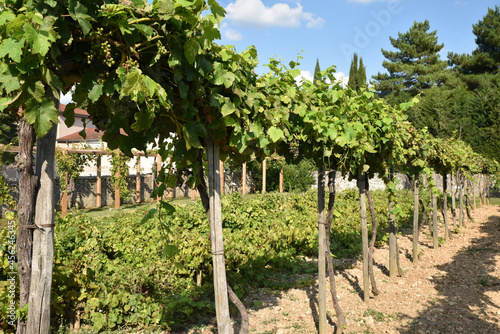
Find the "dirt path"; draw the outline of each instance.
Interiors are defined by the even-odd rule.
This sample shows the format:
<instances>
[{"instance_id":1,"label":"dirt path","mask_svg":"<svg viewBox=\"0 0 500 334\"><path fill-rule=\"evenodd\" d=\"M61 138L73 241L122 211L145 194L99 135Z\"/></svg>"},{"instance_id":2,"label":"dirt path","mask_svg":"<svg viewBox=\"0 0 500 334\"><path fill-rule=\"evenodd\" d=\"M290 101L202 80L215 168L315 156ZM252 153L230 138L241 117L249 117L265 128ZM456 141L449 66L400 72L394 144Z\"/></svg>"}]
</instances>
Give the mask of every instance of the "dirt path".
<instances>
[{"instance_id":1,"label":"dirt path","mask_svg":"<svg viewBox=\"0 0 500 334\"><path fill-rule=\"evenodd\" d=\"M336 275L338 296L348 322L346 333L500 333L500 206L486 206L473 212L476 223L468 223L467 228L453 235L453 239L436 250L432 249L432 241L424 228L420 240L421 257L417 264L411 264L412 235L399 237L401 253L400 258L405 275L394 279L388 278L388 248L375 249L374 258L376 262L375 274L381 294L366 304L361 299L360 288L362 278L361 263L356 263L353 268L339 271ZM255 306L249 308L250 324L250 333L316 333L317 313L317 284L308 287L280 292L265 290L260 290L245 299L245 304ZM327 301L328 318L333 334L336 320L330 297Z\"/></svg>"},{"instance_id":2,"label":"dirt path","mask_svg":"<svg viewBox=\"0 0 500 334\"><path fill-rule=\"evenodd\" d=\"M461 333L500 334L500 206L485 206L472 212L476 223L471 222L450 240L436 250L432 249L432 240L426 227L422 229L420 239L420 258L417 264L411 263L412 238L411 233L398 237L401 265L405 272L404 276L390 279L388 275L388 246L375 250L375 276L381 294L367 304L363 302L361 290L362 282L362 266L360 262L336 272L337 294L347 320L347 327L343 333L436 334ZM305 275L301 278L305 282L314 282L305 288L284 291L258 290L243 300L249 311L250 333L282 334L295 333L317 333L317 286L316 275ZM329 291L327 295L328 319L332 333L336 333L336 318ZM188 333L215 333L214 325L192 330ZM234 322L234 333L239 332L239 320ZM444 231L440 230L438 235L443 236Z\"/></svg>"}]
</instances>

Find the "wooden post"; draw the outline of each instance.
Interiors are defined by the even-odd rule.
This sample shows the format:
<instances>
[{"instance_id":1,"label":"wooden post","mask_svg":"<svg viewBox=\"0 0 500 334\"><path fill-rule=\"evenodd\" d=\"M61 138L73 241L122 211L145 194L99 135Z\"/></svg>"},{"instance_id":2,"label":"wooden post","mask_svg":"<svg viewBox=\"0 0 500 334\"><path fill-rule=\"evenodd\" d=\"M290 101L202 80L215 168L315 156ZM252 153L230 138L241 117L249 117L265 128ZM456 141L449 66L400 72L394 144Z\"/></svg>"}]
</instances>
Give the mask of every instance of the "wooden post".
<instances>
[{"instance_id":1,"label":"wooden post","mask_svg":"<svg viewBox=\"0 0 500 334\"><path fill-rule=\"evenodd\" d=\"M415 174L414 177L413 191L414 199L414 206L413 229L413 263L418 262L419 250L418 244L419 234L419 220L418 222L419 216L419 174Z\"/></svg>"},{"instance_id":2,"label":"wooden post","mask_svg":"<svg viewBox=\"0 0 500 334\"><path fill-rule=\"evenodd\" d=\"M30 287L32 258L33 228L24 228L21 226L26 226L33 225L34 221L35 207L35 198L37 178L35 175L32 167L33 163L33 146L36 138L33 126L28 124L24 118L20 118L18 126L19 153L16 157L16 163L19 174L19 190L18 213L18 234L16 242L18 263L17 267L19 283L19 297L20 307L24 307L29 301L29 291ZM26 333L27 319L18 319L17 326L17 333Z\"/></svg>"},{"instance_id":3,"label":"wooden post","mask_svg":"<svg viewBox=\"0 0 500 334\"><path fill-rule=\"evenodd\" d=\"M220 162L220 191L221 195L224 194L224 164L222 160Z\"/></svg>"},{"instance_id":4,"label":"wooden post","mask_svg":"<svg viewBox=\"0 0 500 334\"><path fill-rule=\"evenodd\" d=\"M445 230L445 241L448 241L449 237L449 228L447 212L448 208L447 199L448 186L447 181L448 183L447 177L447 173L443 171L443 215Z\"/></svg>"},{"instance_id":5,"label":"wooden post","mask_svg":"<svg viewBox=\"0 0 500 334\"><path fill-rule=\"evenodd\" d=\"M120 177L120 166L119 164L116 172L115 175L116 180L115 189L115 210L118 210L120 207L120 200L121 202L120 195L120 188L119 181L118 181Z\"/></svg>"},{"instance_id":6,"label":"wooden post","mask_svg":"<svg viewBox=\"0 0 500 334\"><path fill-rule=\"evenodd\" d=\"M66 189L64 191L62 195L61 204L61 213L62 217L65 217L67 215L68 203L67 187L68 185L68 173L69 172L65 171L64 176L64 181L66 185Z\"/></svg>"},{"instance_id":7,"label":"wooden post","mask_svg":"<svg viewBox=\"0 0 500 334\"><path fill-rule=\"evenodd\" d=\"M220 193L220 176L219 147L209 138L207 142L208 173L209 185L209 199L210 203L209 216L211 235L213 266L214 285L216 314L218 329L218 333L223 334L230 334L232 330L230 321L227 286L225 267L224 246L223 242L221 204Z\"/></svg>"},{"instance_id":8,"label":"wooden post","mask_svg":"<svg viewBox=\"0 0 500 334\"><path fill-rule=\"evenodd\" d=\"M33 229L32 268L29 301L27 328L27 334L41 334L50 333L51 288L53 276L52 274L54 253L54 211L55 203L54 198L55 152L57 125L54 123L50 131L44 136L38 140L37 147L36 172L39 182L39 188L36 197L35 222L41 229ZM57 100L55 105L58 110L59 104Z\"/></svg>"},{"instance_id":9,"label":"wooden post","mask_svg":"<svg viewBox=\"0 0 500 334\"><path fill-rule=\"evenodd\" d=\"M97 171L96 190L96 207L99 208L101 207L101 198L102 186L101 169L101 165L102 155L99 154L97 157Z\"/></svg>"},{"instance_id":10,"label":"wooden post","mask_svg":"<svg viewBox=\"0 0 500 334\"><path fill-rule=\"evenodd\" d=\"M325 225L325 184L324 180L325 176L325 167L320 167L318 171L318 187L317 191L318 197L318 231L319 235L318 266L318 287L319 333L322 334L327 333L326 301L326 243L325 238L326 234ZM334 277L329 278L334 280Z\"/></svg>"},{"instance_id":11,"label":"wooden post","mask_svg":"<svg viewBox=\"0 0 500 334\"><path fill-rule=\"evenodd\" d=\"M368 234L367 223L366 200L366 192L365 175L361 171L358 175L358 184L360 200L360 212L361 226L362 242L363 264L363 289L364 300L367 304L370 299L370 287L368 265Z\"/></svg>"},{"instance_id":12,"label":"wooden post","mask_svg":"<svg viewBox=\"0 0 500 334\"><path fill-rule=\"evenodd\" d=\"M141 156L137 156L137 160L136 179L136 203L140 203L141 201L141 163L140 165L141 160Z\"/></svg>"},{"instance_id":13,"label":"wooden post","mask_svg":"<svg viewBox=\"0 0 500 334\"><path fill-rule=\"evenodd\" d=\"M160 155L158 153L157 158L157 170L156 177L157 179L161 170L162 163L162 159ZM157 203L161 202L160 201L162 196L159 193L157 196ZM159 187L160 185L158 182L157 186Z\"/></svg>"},{"instance_id":14,"label":"wooden post","mask_svg":"<svg viewBox=\"0 0 500 334\"><path fill-rule=\"evenodd\" d=\"M283 167L280 171L279 180L279 187L280 193L283 193Z\"/></svg>"},{"instance_id":15,"label":"wooden post","mask_svg":"<svg viewBox=\"0 0 500 334\"><path fill-rule=\"evenodd\" d=\"M242 168L242 195L245 195L247 192L247 176L246 178L247 170L247 164L248 163L244 162Z\"/></svg>"},{"instance_id":16,"label":"wooden post","mask_svg":"<svg viewBox=\"0 0 500 334\"><path fill-rule=\"evenodd\" d=\"M437 214L437 197L432 190L431 195L433 214L432 213L433 220L432 226L433 226L432 230L433 238L433 248L436 249L439 247L438 236ZM436 184L436 175L434 171L432 176L434 181L434 184Z\"/></svg>"},{"instance_id":17,"label":"wooden post","mask_svg":"<svg viewBox=\"0 0 500 334\"><path fill-rule=\"evenodd\" d=\"M263 171L262 172L262 194L266 193L266 162L267 158L268 157L264 158L262 166Z\"/></svg>"},{"instance_id":18,"label":"wooden post","mask_svg":"<svg viewBox=\"0 0 500 334\"><path fill-rule=\"evenodd\" d=\"M390 278L395 278L398 274L398 258L397 241L397 237L396 218L394 213L392 212L396 203L392 200L389 200L389 274ZM390 180L393 181L394 179L393 167L391 165L390 172Z\"/></svg>"}]
</instances>

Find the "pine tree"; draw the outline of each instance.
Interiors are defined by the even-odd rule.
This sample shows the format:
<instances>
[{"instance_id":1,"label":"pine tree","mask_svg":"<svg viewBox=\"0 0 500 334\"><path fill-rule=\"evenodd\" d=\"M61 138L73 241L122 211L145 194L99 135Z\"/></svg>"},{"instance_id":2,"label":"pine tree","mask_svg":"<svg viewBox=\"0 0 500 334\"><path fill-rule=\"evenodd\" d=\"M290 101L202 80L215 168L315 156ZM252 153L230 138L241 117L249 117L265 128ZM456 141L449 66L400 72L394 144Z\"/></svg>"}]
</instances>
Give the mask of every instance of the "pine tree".
<instances>
[{"instance_id":1,"label":"pine tree","mask_svg":"<svg viewBox=\"0 0 500 334\"><path fill-rule=\"evenodd\" d=\"M500 10L497 5L494 9L489 8L487 14L473 26L473 33L476 37L475 41L477 45L476 49L472 51L472 55L464 54L461 55L452 53L447 54L451 63L456 66L461 73L469 74L498 73L500 66Z\"/></svg>"},{"instance_id":2,"label":"pine tree","mask_svg":"<svg viewBox=\"0 0 500 334\"><path fill-rule=\"evenodd\" d=\"M394 103L398 103L403 102L420 93L424 90L435 86L440 85L445 76L446 62L440 59L439 53L445 45L438 44L437 31L429 32L430 27L429 23L426 19L424 22L415 22L408 32L402 33L398 33L398 38L390 37L391 44L397 51L389 51L382 49L382 53L386 59L383 63L383 67L387 69L388 73L379 73L373 76L374 81L372 82L376 91L382 96L386 96L389 102Z\"/></svg>"}]
</instances>

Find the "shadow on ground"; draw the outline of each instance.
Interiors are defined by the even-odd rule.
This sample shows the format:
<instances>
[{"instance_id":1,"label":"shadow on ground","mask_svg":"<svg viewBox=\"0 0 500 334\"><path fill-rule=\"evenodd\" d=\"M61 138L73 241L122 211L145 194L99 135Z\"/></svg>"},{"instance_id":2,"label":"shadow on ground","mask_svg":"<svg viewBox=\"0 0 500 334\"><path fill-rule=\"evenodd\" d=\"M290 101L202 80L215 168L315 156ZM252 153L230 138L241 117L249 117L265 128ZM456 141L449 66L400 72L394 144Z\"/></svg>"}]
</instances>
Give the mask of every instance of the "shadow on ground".
<instances>
[{"instance_id":1,"label":"shadow on ground","mask_svg":"<svg viewBox=\"0 0 500 334\"><path fill-rule=\"evenodd\" d=\"M486 235L474 240L471 246L458 252L448 263L437 267L443 274L432 278L435 285L439 295L417 317L408 319L409 325L398 329L398 333L485 333L500 333L500 281L498 273L500 262L500 209L498 215L490 216L486 222L481 223L481 231Z\"/></svg>"}]
</instances>

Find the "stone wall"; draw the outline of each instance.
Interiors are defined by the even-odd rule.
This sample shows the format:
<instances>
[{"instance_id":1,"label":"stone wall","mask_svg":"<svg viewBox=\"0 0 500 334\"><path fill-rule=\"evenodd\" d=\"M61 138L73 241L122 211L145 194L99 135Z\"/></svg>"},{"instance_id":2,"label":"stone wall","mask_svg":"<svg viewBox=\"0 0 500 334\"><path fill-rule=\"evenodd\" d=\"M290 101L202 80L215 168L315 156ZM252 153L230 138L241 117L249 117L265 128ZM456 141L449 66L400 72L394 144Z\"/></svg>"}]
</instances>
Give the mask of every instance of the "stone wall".
<instances>
[{"instance_id":1,"label":"stone wall","mask_svg":"<svg viewBox=\"0 0 500 334\"><path fill-rule=\"evenodd\" d=\"M75 183L75 190L69 194L68 202L72 207L83 208L94 208L96 203L96 176L81 176ZM242 187L242 171L231 172L226 169L224 180L224 194L230 194L236 191L240 191ZM102 176L101 206L110 206L114 205L114 188L111 183L109 176ZM141 189L140 198L141 202L147 202L153 200L150 195L155 188L154 177L150 174L141 175ZM336 187L337 191L356 188L356 181L343 176L337 171L336 180ZM128 178L128 187L130 191L130 195L126 198L121 199L121 204L135 203L137 198L136 193L136 176L131 174ZM190 192L187 186L183 185L178 187L174 190L172 195L166 194L175 198L190 197ZM409 179L406 175L400 174L396 174L398 181L397 189L411 189L411 184ZM385 186L384 181L377 176L369 180L371 190L384 190ZM17 181L12 179L7 181L11 189L11 193L16 201L19 197ZM249 172L247 175L247 192L261 191L261 189L256 189ZM60 189L59 180L56 179L54 198L57 204L59 211L60 199ZM442 189L442 176L436 175L436 184L439 189ZM448 186L450 187L451 181L450 176L448 176ZM315 173L316 183L313 187L317 187L317 173ZM2 206L2 217L6 208ZM478 194L478 186L474 190Z\"/></svg>"}]
</instances>

